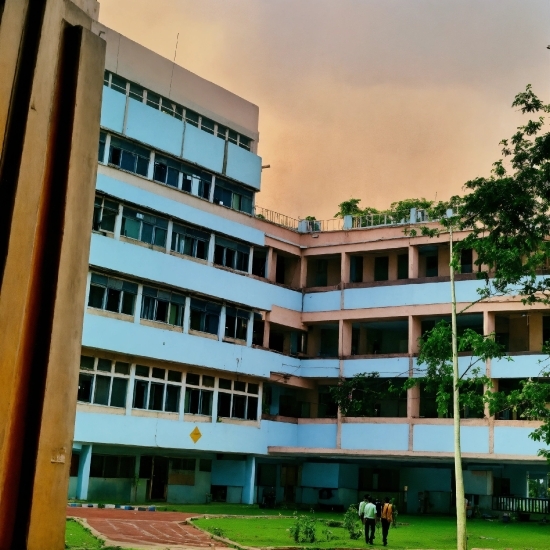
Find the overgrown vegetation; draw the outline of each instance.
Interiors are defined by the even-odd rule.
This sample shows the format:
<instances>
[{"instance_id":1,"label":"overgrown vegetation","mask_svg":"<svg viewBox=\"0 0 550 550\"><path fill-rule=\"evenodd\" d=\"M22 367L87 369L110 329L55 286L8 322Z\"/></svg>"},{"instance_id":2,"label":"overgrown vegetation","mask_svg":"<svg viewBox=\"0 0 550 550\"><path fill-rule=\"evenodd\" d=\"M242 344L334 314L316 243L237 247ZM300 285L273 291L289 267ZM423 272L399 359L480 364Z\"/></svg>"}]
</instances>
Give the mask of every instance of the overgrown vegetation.
<instances>
[{"instance_id":1,"label":"overgrown vegetation","mask_svg":"<svg viewBox=\"0 0 550 550\"><path fill-rule=\"evenodd\" d=\"M295 542L300 543L311 543L316 542L317 538L316 533L316 525L317 521L313 514L309 515L298 515L295 511L295 519L293 524L289 530L291 535Z\"/></svg>"},{"instance_id":2,"label":"overgrown vegetation","mask_svg":"<svg viewBox=\"0 0 550 550\"><path fill-rule=\"evenodd\" d=\"M349 507L344 516L344 520L343 524L344 528L348 531L350 540L356 540L360 539L363 533L363 527L358 515L358 508L353 504L349 506Z\"/></svg>"}]
</instances>

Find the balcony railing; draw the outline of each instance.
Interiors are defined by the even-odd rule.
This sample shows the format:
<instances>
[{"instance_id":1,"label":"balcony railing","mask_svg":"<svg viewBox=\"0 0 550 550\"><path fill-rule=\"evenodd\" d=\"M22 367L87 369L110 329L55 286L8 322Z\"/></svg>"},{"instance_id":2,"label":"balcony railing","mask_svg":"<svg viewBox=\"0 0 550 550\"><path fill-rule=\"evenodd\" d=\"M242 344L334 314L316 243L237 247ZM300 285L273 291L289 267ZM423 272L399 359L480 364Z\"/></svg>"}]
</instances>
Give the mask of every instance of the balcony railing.
<instances>
[{"instance_id":1,"label":"balcony railing","mask_svg":"<svg viewBox=\"0 0 550 550\"><path fill-rule=\"evenodd\" d=\"M320 220L296 219L256 205L254 211L255 216L271 223L282 226L301 233L312 233L345 230L350 230L400 225L420 223L426 223L431 221L427 212L424 210L414 208L410 209L408 216L399 218L393 215L387 214L373 214L357 216L345 216L342 218L335 218L327 220Z\"/></svg>"},{"instance_id":2,"label":"balcony railing","mask_svg":"<svg viewBox=\"0 0 550 550\"><path fill-rule=\"evenodd\" d=\"M521 497L509 496L492 496L492 509L496 511L509 512L549 514L549 500L545 499Z\"/></svg>"}]
</instances>

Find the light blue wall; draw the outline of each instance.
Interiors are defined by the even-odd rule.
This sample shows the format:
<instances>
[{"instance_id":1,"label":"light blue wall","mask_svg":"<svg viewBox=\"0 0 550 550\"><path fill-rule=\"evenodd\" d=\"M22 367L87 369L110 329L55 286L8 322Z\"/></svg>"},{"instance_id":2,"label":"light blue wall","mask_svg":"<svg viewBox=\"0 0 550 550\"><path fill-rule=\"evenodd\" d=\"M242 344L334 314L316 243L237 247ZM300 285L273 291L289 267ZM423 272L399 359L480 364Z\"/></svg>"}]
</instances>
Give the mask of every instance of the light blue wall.
<instances>
[{"instance_id":1,"label":"light blue wall","mask_svg":"<svg viewBox=\"0 0 550 550\"><path fill-rule=\"evenodd\" d=\"M357 490L358 488L359 466L355 464L339 464L339 488L345 488L350 489Z\"/></svg>"},{"instance_id":2,"label":"light blue wall","mask_svg":"<svg viewBox=\"0 0 550 550\"><path fill-rule=\"evenodd\" d=\"M414 451L454 452L453 425L416 425L413 427L414 443ZM489 453L489 428L481 426L461 426L461 448L463 453Z\"/></svg>"},{"instance_id":3,"label":"light blue wall","mask_svg":"<svg viewBox=\"0 0 550 550\"><path fill-rule=\"evenodd\" d=\"M206 503L206 494L210 493L211 483L211 474L208 472L201 472L197 471L195 474L195 485L191 486L185 485L168 485L167 496L167 502L172 503Z\"/></svg>"},{"instance_id":4,"label":"light blue wall","mask_svg":"<svg viewBox=\"0 0 550 550\"><path fill-rule=\"evenodd\" d=\"M508 360L505 358L491 360L491 378L523 378L540 376L541 370L546 369L548 356L540 354L534 354L532 355L516 355L509 357L513 360ZM542 364L538 361L546 361Z\"/></svg>"},{"instance_id":5,"label":"light blue wall","mask_svg":"<svg viewBox=\"0 0 550 550\"><path fill-rule=\"evenodd\" d=\"M468 356L460 356L458 360L459 366L459 376L464 376L465 378L469 378L473 376L473 369L479 368L479 376L485 375L486 371L486 366L484 362L478 361L476 357ZM419 365L418 358L414 357L413 360L413 377L420 377L425 376L427 366L425 364ZM469 368L472 363L472 368Z\"/></svg>"},{"instance_id":6,"label":"light blue wall","mask_svg":"<svg viewBox=\"0 0 550 550\"><path fill-rule=\"evenodd\" d=\"M83 341L84 346L137 356L217 369L238 374L245 374L268 378L271 372L286 372L290 374L298 374L300 359L285 356L260 349L226 343L211 339L119 320L103 316L86 313L84 318Z\"/></svg>"},{"instance_id":7,"label":"light blue wall","mask_svg":"<svg viewBox=\"0 0 550 550\"><path fill-rule=\"evenodd\" d=\"M124 117L126 100L126 96L108 87L104 86L103 89L103 96L101 110L101 116L100 123L102 127L113 131L119 133L123 132Z\"/></svg>"},{"instance_id":8,"label":"light blue wall","mask_svg":"<svg viewBox=\"0 0 550 550\"><path fill-rule=\"evenodd\" d=\"M297 437L299 447L316 448L336 448L336 443L337 427L335 423L333 424L298 424Z\"/></svg>"},{"instance_id":9,"label":"light blue wall","mask_svg":"<svg viewBox=\"0 0 550 550\"><path fill-rule=\"evenodd\" d=\"M343 449L358 450L375 450L404 451L408 451L408 424L391 424L387 423L379 424L366 424L344 423L341 428L341 446Z\"/></svg>"},{"instance_id":10,"label":"light blue wall","mask_svg":"<svg viewBox=\"0 0 550 550\"><path fill-rule=\"evenodd\" d=\"M380 377L408 377L409 365L409 357L391 357L389 358L350 359L344 360L344 377L349 378L360 373L378 373Z\"/></svg>"},{"instance_id":11,"label":"light blue wall","mask_svg":"<svg viewBox=\"0 0 550 550\"><path fill-rule=\"evenodd\" d=\"M246 462L243 460L215 460L212 462L211 483L212 485L243 486L245 482L245 472Z\"/></svg>"},{"instance_id":12,"label":"light blue wall","mask_svg":"<svg viewBox=\"0 0 550 550\"><path fill-rule=\"evenodd\" d=\"M339 475L339 463L313 463L309 462L302 465L302 487L319 488L330 488L337 489L338 487Z\"/></svg>"},{"instance_id":13,"label":"light blue wall","mask_svg":"<svg viewBox=\"0 0 550 550\"><path fill-rule=\"evenodd\" d=\"M183 154L184 159L197 164L211 170L221 173L223 168L225 145L224 140L203 131L189 124L186 124L184 137Z\"/></svg>"},{"instance_id":14,"label":"light blue wall","mask_svg":"<svg viewBox=\"0 0 550 550\"><path fill-rule=\"evenodd\" d=\"M409 513L417 513L419 510L419 504L418 493L424 491L442 491L451 493L451 469L435 468L402 468L400 476L401 490L404 486L408 486L407 497L407 504L406 511Z\"/></svg>"},{"instance_id":15,"label":"light blue wall","mask_svg":"<svg viewBox=\"0 0 550 550\"><path fill-rule=\"evenodd\" d=\"M104 268L141 279L165 284L180 289L184 289L250 307L270 311L274 305L296 311L300 311L301 293L236 273L154 250L128 242L119 241L93 233L90 252L90 266Z\"/></svg>"},{"instance_id":16,"label":"light blue wall","mask_svg":"<svg viewBox=\"0 0 550 550\"><path fill-rule=\"evenodd\" d=\"M261 157L238 146L228 141L226 168L226 175L250 186L259 191L261 184L261 165L262 161Z\"/></svg>"},{"instance_id":17,"label":"light blue wall","mask_svg":"<svg viewBox=\"0 0 550 550\"><path fill-rule=\"evenodd\" d=\"M304 294L303 301L303 312L307 312L332 311L340 309L340 305L341 291L326 291L328 292L309 293Z\"/></svg>"},{"instance_id":18,"label":"light blue wall","mask_svg":"<svg viewBox=\"0 0 550 550\"><path fill-rule=\"evenodd\" d=\"M76 499L77 484L78 478L79 477L74 476L69 478L69 482L68 497L70 499Z\"/></svg>"},{"instance_id":19,"label":"light blue wall","mask_svg":"<svg viewBox=\"0 0 550 550\"><path fill-rule=\"evenodd\" d=\"M146 104L129 97L126 126L126 135L129 137L176 156L181 156L184 126L183 122L159 110L152 108Z\"/></svg>"},{"instance_id":20,"label":"light blue wall","mask_svg":"<svg viewBox=\"0 0 550 550\"><path fill-rule=\"evenodd\" d=\"M161 449L187 450L244 453L259 455L267 455L267 446L294 446L298 445L296 424L261 421L261 428L225 423L201 423L181 422L169 419L92 413L77 411L74 440L85 442L93 442L99 444L156 448ZM195 427L199 427L202 437L194 444L189 434ZM333 434L335 439L335 424Z\"/></svg>"},{"instance_id":21,"label":"light blue wall","mask_svg":"<svg viewBox=\"0 0 550 550\"><path fill-rule=\"evenodd\" d=\"M339 376L339 359L302 359L299 375L303 377L334 378Z\"/></svg>"},{"instance_id":22,"label":"light blue wall","mask_svg":"<svg viewBox=\"0 0 550 550\"><path fill-rule=\"evenodd\" d=\"M88 492L88 496L86 500L91 501L100 501L105 502L111 500L114 502L130 502L132 486L132 479L106 478L96 478L92 477L90 480Z\"/></svg>"},{"instance_id":23,"label":"light blue wall","mask_svg":"<svg viewBox=\"0 0 550 550\"><path fill-rule=\"evenodd\" d=\"M182 221L197 225L244 241L248 243L261 246L265 245L265 234L255 228L229 220L220 211L220 215L215 215L182 203L139 188L102 174L98 174L96 186L97 190L102 191L123 200L164 213L168 216L172 216ZM173 189L174 197L179 197L180 192Z\"/></svg>"},{"instance_id":24,"label":"light blue wall","mask_svg":"<svg viewBox=\"0 0 550 550\"><path fill-rule=\"evenodd\" d=\"M530 428L512 427L498 427L498 420L494 430L494 454L536 455L539 449L544 448L548 448L541 442L536 442L529 438L529 434L534 430Z\"/></svg>"}]
</instances>

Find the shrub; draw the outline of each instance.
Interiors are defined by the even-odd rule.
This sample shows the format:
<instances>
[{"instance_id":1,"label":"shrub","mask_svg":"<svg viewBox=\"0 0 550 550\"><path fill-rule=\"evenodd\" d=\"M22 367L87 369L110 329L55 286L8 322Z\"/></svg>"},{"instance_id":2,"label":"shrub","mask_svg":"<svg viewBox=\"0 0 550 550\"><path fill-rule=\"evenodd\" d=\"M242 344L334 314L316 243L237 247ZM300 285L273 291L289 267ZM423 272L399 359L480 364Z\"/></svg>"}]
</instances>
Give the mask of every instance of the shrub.
<instances>
[{"instance_id":1,"label":"shrub","mask_svg":"<svg viewBox=\"0 0 550 550\"><path fill-rule=\"evenodd\" d=\"M316 518L312 516L299 515L301 516L295 516L295 523L291 526L289 531L295 542L304 543L311 543L316 541Z\"/></svg>"},{"instance_id":2,"label":"shrub","mask_svg":"<svg viewBox=\"0 0 550 550\"><path fill-rule=\"evenodd\" d=\"M221 537L225 537L225 534L223 530L219 527L212 527L210 530L211 533L216 536Z\"/></svg>"},{"instance_id":3,"label":"shrub","mask_svg":"<svg viewBox=\"0 0 550 550\"><path fill-rule=\"evenodd\" d=\"M359 519L358 514L358 510L356 506L352 504L349 507L344 516L343 526L349 533L350 539L357 540L361 538L363 530L362 525Z\"/></svg>"}]
</instances>

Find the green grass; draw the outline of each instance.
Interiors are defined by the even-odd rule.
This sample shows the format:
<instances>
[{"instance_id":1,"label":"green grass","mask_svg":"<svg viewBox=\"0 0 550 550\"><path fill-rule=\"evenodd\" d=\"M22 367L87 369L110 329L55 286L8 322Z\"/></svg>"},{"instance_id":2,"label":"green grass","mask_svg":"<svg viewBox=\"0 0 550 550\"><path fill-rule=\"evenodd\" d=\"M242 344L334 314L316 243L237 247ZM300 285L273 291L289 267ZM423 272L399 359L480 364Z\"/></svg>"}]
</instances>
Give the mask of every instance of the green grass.
<instances>
[{"instance_id":1,"label":"green grass","mask_svg":"<svg viewBox=\"0 0 550 550\"><path fill-rule=\"evenodd\" d=\"M69 549L80 550L100 550L104 548L102 541L93 536L90 531L83 526L78 522L70 518L68 518L66 522L66 532L65 539L66 543L65 547Z\"/></svg>"},{"instance_id":2,"label":"green grass","mask_svg":"<svg viewBox=\"0 0 550 550\"><path fill-rule=\"evenodd\" d=\"M541 526L536 523L516 523L504 524L476 519L468 521L468 548L529 550L550 548L550 527ZM293 523L292 519L274 517L258 519L230 518L214 518L195 520L196 525L211 532L221 529L225 537L243 545L259 547L274 546L296 546L289 533L289 529ZM432 549L443 550L456 548L456 528L455 519L451 517L399 516L399 523L409 523L390 529L387 549ZM320 541L306 546L318 548L365 548L364 538L357 540L350 540L347 532L342 528L330 528L335 538L330 541ZM375 546L382 547L381 532L377 530ZM320 540L325 526L319 521L317 528L317 533ZM330 514L341 519L344 514Z\"/></svg>"},{"instance_id":3,"label":"green grass","mask_svg":"<svg viewBox=\"0 0 550 550\"><path fill-rule=\"evenodd\" d=\"M223 503L212 503L210 504L165 504L156 507L158 511L168 511L188 513L215 515L250 516L292 516L296 508L294 507L288 508L264 509L260 509L258 505L233 504ZM343 513L327 512L315 512L316 517L327 519L342 519Z\"/></svg>"}]
</instances>

